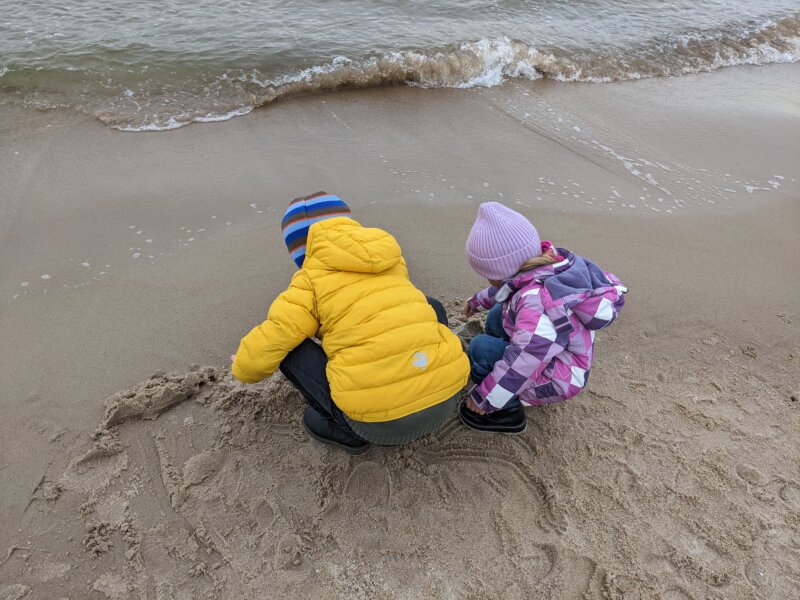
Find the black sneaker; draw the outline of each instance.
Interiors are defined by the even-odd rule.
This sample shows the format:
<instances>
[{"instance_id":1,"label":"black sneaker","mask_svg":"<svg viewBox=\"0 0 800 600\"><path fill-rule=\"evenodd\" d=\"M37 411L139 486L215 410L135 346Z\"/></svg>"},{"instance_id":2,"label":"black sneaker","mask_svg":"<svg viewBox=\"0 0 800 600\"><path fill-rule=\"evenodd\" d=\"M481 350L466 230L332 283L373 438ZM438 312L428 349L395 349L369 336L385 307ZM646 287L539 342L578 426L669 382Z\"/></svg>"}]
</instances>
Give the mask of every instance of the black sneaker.
<instances>
[{"instance_id":1,"label":"black sneaker","mask_svg":"<svg viewBox=\"0 0 800 600\"><path fill-rule=\"evenodd\" d=\"M458 414L461 421L470 428L482 431L512 434L519 434L525 431L527 424L526 416L522 405L518 404L513 407L504 409L491 413L483 415L473 411L466 407L465 402L462 402L459 406Z\"/></svg>"},{"instance_id":2,"label":"black sneaker","mask_svg":"<svg viewBox=\"0 0 800 600\"><path fill-rule=\"evenodd\" d=\"M351 454L356 455L361 454L369 450L371 444L355 436L351 433L343 430L339 425L329 418L321 414L314 409L309 407L305 411L302 421L303 426L311 437L323 443L336 446Z\"/></svg>"}]
</instances>

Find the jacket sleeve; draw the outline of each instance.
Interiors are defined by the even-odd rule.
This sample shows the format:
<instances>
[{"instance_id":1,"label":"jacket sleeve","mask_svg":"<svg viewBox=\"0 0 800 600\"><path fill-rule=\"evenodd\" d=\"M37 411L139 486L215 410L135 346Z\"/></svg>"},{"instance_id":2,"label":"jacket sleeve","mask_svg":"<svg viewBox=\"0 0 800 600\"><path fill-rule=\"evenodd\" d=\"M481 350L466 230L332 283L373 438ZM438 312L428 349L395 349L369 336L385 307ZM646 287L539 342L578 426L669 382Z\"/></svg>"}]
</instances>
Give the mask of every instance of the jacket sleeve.
<instances>
[{"instance_id":1,"label":"jacket sleeve","mask_svg":"<svg viewBox=\"0 0 800 600\"><path fill-rule=\"evenodd\" d=\"M625 295L628 291L628 289L614 274L609 272L606 275L614 286L614 293L610 295L609 300L612 301L614 308L614 319L618 315L625 303Z\"/></svg>"},{"instance_id":2,"label":"jacket sleeve","mask_svg":"<svg viewBox=\"0 0 800 600\"><path fill-rule=\"evenodd\" d=\"M271 375L279 366L288 353L306 339L314 336L319 327L313 288L305 271L301 270L295 274L288 289L277 297L270 307L267 318L264 322L252 329L241 341L232 366L232 374L236 379L245 383L255 383Z\"/></svg>"},{"instance_id":3,"label":"jacket sleeve","mask_svg":"<svg viewBox=\"0 0 800 600\"><path fill-rule=\"evenodd\" d=\"M490 310L496 304L495 297L497 290L495 287L489 287L480 291L469 299L467 302L472 309L476 311L483 312Z\"/></svg>"},{"instance_id":4,"label":"jacket sleeve","mask_svg":"<svg viewBox=\"0 0 800 600\"><path fill-rule=\"evenodd\" d=\"M523 306L517 316L515 326L516 330L501 360L497 361L492 372L479 384L470 390L471 397L480 408L488 413L502 409L510 400L535 384L535 380L540 377L553 358L562 352L569 342L568 334L558 334L550 318L539 308Z\"/></svg>"}]
</instances>

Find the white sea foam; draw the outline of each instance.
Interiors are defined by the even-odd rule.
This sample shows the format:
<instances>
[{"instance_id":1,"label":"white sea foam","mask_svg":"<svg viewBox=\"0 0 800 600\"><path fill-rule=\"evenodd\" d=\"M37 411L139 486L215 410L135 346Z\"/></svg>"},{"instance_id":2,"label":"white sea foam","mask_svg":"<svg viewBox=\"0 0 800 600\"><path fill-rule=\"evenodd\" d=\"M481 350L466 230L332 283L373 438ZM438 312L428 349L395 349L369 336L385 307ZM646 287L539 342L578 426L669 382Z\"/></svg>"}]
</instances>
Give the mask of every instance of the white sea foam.
<instances>
[{"instance_id":1,"label":"white sea foam","mask_svg":"<svg viewBox=\"0 0 800 600\"><path fill-rule=\"evenodd\" d=\"M237 109L221 114L212 114L196 117L192 120L195 122L207 123L214 122L226 121L238 116L242 116L251 113L254 107L245 107Z\"/></svg>"},{"instance_id":2,"label":"white sea foam","mask_svg":"<svg viewBox=\"0 0 800 600\"><path fill-rule=\"evenodd\" d=\"M246 106L223 113L219 114L212 113L203 115L196 115L190 116L186 115L172 116L164 120L159 120L157 116L153 116L151 119L139 124L110 124L111 127L126 132L142 132L165 131L181 128L194 122L203 123L220 122L229 120L238 116L242 116L250 113L255 108L252 106Z\"/></svg>"},{"instance_id":3,"label":"white sea foam","mask_svg":"<svg viewBox=\"0 0 800 600\"><path fill-rule=\"evenodd\" d=\"M124 125L126 124L111 125L112 128L122 131L131 132L165 131L168 130L177 129L190 123L192 121L182 122L175 117L170 117L164 121L151 120L138 124Z\"/></svg>"}]
</instances>

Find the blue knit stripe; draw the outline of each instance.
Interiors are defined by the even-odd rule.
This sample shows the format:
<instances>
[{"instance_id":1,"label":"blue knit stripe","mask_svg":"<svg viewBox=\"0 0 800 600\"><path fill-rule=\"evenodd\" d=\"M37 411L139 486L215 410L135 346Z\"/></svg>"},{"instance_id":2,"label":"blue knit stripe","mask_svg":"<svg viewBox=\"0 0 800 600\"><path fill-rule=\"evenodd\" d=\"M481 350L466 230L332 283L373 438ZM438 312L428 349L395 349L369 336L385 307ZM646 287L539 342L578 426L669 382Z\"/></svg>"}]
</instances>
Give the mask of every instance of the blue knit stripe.
<instances>
[{"instance_id":1,"label":"blue knit stripe","mask_svg":"<svg viewBox=\"0 0 800 600\"><path fill-rule=\"evenodd\" d=\"M303 227L294 231L288 235L284 235L284 240L287 246L289 246L297 240L302 239L304 240L307 236L310 223L306 221Z\"/></svg>"},{"instance_id":2,"label":"blue knit stripe","mask_svg":"<svg viewBox=\"0 0 800 600\"><path fill-rule=\"evenodd\" d=\"M336 197L329 197L328 201L318 201L316 200L309 204L305 205L300 205L293 207L289 207L282 221L282 228L285 228L298 219L301 219L304 214L311 213L322 210L339 209L337 208L347 209L347 205ZM330 198L334 198L332 201Z\"/></svg>"},{"instance_id":3,"label":"blue knit stripe","mask_svg":"<svg viewBox=\"0 0 800 600\"><path fill-rule=\"evenodd\" d=\"M306 229L308 226L308 219L303 219L285 227L282 232L285 239L286 238L293 233L299 230Z\"/></svg>"},{"instance_id":4,"label":"blue knit stripe","mask_svg":"<svg viewBox=\"0 0 800 600\"><path fill-rule=\"evenodd\" d=\"M342 205L346 204L338 197L329 193L328 195L318 197L305 201L306 206L309 208L315 207L319 204L329 202L334 202Z\"/></svg>"},{"instance_id":5,"label":"blue knit stripe","mask_svg":"<svg viewBox=\"0 0 800 600\"><path fill-rule=\"evenodd\" d=\"M289 254L291 257L300 268L304 261L305 254L306 250L306 246L304 245Z\"/></svg>"},{"instance_id":6,"label":"blue knit stripe","mask_svg":"<svg viewBox=\"0 0 800 600\"><path fill-rule=\"evenodd\" d=\"M315 206L321 203L330 202L344 203L341 199L334 195L330 194L326 194L309 200L302 199L298 199L292 202L287 208L284 218L295 213Z\"/></svg>"},{"instance_id":7,"label":"blue knit stripe","mask_svg":"<svg viewBox=\"0 0 800 600\"><path fill-rule=\"evenodd\" d=\"M311 224L324 219L345 216L350 216L350 212L345 207L341 210L333 211L325 214L307 218L296 222L286 227L283 231L284 240L296 232L308 228Z\"/></svg>"},{"instance_id":8,"label":"blue knit stripe","mask_svg":"<svg viewBox=\"0 0 800 600\"><path fill-rule=\"evenodd\" d=\"M288 207L282 219L282 227L286 226L286 223L292 220L297 216L305 213L305 205L303 204L291 205L293 206Z\"/></svg>"}]
</instances>

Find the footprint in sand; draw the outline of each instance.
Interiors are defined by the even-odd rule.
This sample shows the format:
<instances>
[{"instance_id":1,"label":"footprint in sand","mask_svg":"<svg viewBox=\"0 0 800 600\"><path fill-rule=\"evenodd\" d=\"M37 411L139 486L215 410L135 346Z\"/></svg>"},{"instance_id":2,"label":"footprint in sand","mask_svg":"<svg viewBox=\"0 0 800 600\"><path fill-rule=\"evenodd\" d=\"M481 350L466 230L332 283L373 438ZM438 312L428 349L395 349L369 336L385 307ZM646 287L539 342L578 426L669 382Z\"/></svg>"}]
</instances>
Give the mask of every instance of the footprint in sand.
<instances>
[{"instance_id":1,"label":"footprint in sand","mask_svg":"<svg viewBox=\"0 0 800 600\"><path fill-rule=\"evenodd\" d=\"M275 510L271 503L266 499L261 499L252 510L252 515L261 527L267 527L273 524L275 519Z\"/></svg>"},{"instance_id":2,"label":"footprint in sand","mask_svg":"<svg viewBox=\"0 0 800 600\"><path fill-rule=\"evenodd\" d=\"M743 480L752 485L759 486L765 485L768 481L766 476L754 467L747 465L739 465L736 470L739 477Z\"/></svg>"},{"instance_id":3,"label":"footprint in sand","mask_svg":"<svg viewBox=\"0 0 800 600\"><path fill-rule=\"evenodd\" d=\"M563 572L562 578L563 582L558 594L554 597L561 598L583 598L587 596L597 567L594 561L586 557L575 557L564 562L561 568Z\"/></svg>"},{"instance_id":4,"label":"footprint in sand","mask_svg":"<svg viewBox=\"0 0 800 600\"><path fill-rule=\"evenodd\" d=\"M750 561L744 566L744 575L753 587L758 588L763 588L769 581L766 573L763 567L757 563Z\"/></svg>"},{"instance_id":5,"label":"footprint in sand","mask_svg":"<svg viewBox=\"0 0 800 600\"><path fill-rule=\"evenodd\" d=\"M540 581L546 578L552 571L557 557L557 553L554 547L550 545L522 544L520 550L520 555L519 562L527 577L535 581Z\"/></svg>"},{"instance_id":6,"label":"footprint in sand","mask_svg":"<svg viewBox=\"0 0 800 600\"><path fill-rule=\"evenodd\" d=\"M295 534L285 534L279 541L275 548L274 565L276 569L285 570L295 569L301 566L303 562L302 542L299 536Z\"/></svg>"},{"instance_id":7,"label":"footprint in sand","mask_svg":"<svg viewBox=\"0 0 800 600\"><path fill-rule=\"evenodd\" d=\"M172 585L170 582L160 581L155 582L155 600L173 600L174 596L174 590Z\"/></svg>"},{"instance_id":8,"label":"footprint in sand","mask_svg":"<svg viewBox=\"0 0 800 600\"><path fill-rule=\"evenodd\" d=\"M620 469L616 473L614 476L614 481L616 489L619 490L628 491L634 488L639 483L639 477L628 464L623 462Z\"/></svg>"},{"instance_id":9,"label":"footprint in sand","mask_svg":"<svg viewBox=\"0 0 800 600\"><path fill-rule=\"evenodd\" d=\"M632 578L612 572L606 572L602 580L603 598L640 598L636 591L639 589L639 582Z\"/></svg>"},{"instance_id":10,"label":"footprint in sand","mask_svg":"<svg viewBox=\"0 0 800 600\"><path fill-rule=\"evenodd\" d=\"M678 535L674 538L678 547L694 558L704 563L711 564L720 562L720 554L714 549L704 540L687 529L682 530L677 531Z\"/></svg>"},{"instance_id":11,"label":"footprint in sand","mask_svg":"<svg viewBox=\"0 0 800 600\"><path fill-rule=\"evenodd\" d=\"M800 509L800 486L791 482L789 482L782 486L779 492L781 499L795 509Z\"/></svg>"},{"instance_id":12,"label":"footprint in sand","mask_svg":"<svg viewBox=\"0 0 800 600\"><path fill-rule=\"evenodd\" d=\"M391 490L391 482L389 474L383 466L373 462L364 462L357 465L348 477L344 490L345 496L349 499L362 501L368 506L387 506Z\"/></svg>"},{"instance_id":13,"label":"footprint in sand","mask_svg":"<svg viewBox=\"0 0 800 600\"><path fill-rule=\"evenodd\" d=\"M772 538L776 543L799 552L800 552L800 529L790 526L778 526L773 528L770 533Z\"/></svg>"}]
</instances>

